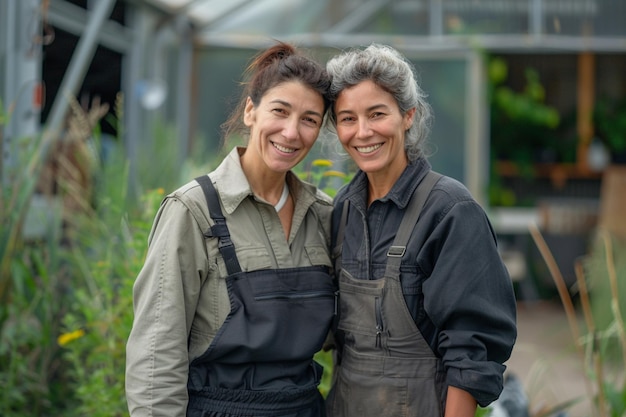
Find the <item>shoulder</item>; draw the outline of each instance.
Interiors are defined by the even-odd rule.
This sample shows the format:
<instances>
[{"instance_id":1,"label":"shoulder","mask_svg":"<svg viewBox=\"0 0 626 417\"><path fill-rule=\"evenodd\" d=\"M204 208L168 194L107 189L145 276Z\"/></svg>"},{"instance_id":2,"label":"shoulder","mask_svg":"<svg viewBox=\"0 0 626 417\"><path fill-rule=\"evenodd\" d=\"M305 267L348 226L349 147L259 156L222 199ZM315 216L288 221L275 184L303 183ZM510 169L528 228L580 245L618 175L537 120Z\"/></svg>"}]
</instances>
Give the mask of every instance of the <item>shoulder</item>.
<instances>
[{"instance_id":1,"label":"shoulder","mask_svg":"<svg viewBox=\"0 0 626 417\"><path fill-rule=\"evenodd\" d=\"M326 193L312 184L300 179L297 175L292 172L290 172L287 180L290 187L297 187L297 192L298 198L303 198L317 209L332 206L333 199Z\"/></svg>"},{"instance_id":2,"label":"shoulder","mask_svg":"<svg viewBox=\"0 0 626 417\"><path fill-rule=\"evenodd\" d=\"M427 199L424 207L424 211L429 213L429 217L437 224L443 221L454 221L459 220L468 223L480 219L484 219L478 222L482 224L486 217L486 213L482 206L478 203L464 184L457 180L451 177L443 175L433 188Z\"/></svg>"},{"instance_id":3,"label":"shoulder","mask_svg":"<svg viewBox=\"0 0 626 417\"><path fill-rule=\"evenodd\" d=\"M194 179L183 185L166 196L162 204L162 207L180 206L181 210L186 210L200 226L204 230L208 225L209 214L205 195L203 190L199 183Z\"/></svg>"},{"instance_id":4,"label":"shoulder","mask_svg":"<svg viewBox=\"0 0 626 417\"><path fill-rule=\"evenodd\" d=\"M206 204L206 198L202 189L199 183L195 179L188 182L172 192L165 197L167 201L167 199L173 199L178 200L185 205L192 206L202 205Z\"/></svg>"},{"instance_id":5,"label":"shoulder","mask_svg":"<svg viewBox=\"0 0 626 417\"><path fill-rule=\"evenodd\" d=\"M436 200L441 205L454 205L460 203L477 203L466 186L459 181L451 177L444 175L442 175L438 182L434 186L429 197L429 200Z\"/></svg>"}]
</instances>

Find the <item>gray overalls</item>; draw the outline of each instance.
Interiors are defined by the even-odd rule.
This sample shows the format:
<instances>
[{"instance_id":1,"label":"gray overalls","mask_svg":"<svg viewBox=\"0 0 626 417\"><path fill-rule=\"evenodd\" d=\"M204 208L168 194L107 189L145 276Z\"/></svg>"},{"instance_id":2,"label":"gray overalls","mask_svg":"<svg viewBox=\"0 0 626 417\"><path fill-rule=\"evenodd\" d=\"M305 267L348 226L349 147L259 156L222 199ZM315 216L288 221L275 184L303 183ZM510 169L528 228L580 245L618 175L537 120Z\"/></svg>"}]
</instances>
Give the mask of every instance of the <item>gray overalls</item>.
<instances>
[{"instance_id":1,"label":"gray overalls","mask_svg":"<svg viewBox=\"0 0 626 417\"><path fill-rule=\"evenodd\" d=\"M323 401L317 387L322 373L321 366L312 360L313 355L320 349L327 335L334 312L335 298L334 287L327 267L318 266L242 272L220 207L219 198L209 178L205 176L197 179L205 192L211 216L215 223L205 234L210 237L218 237L220 251L228 269L227 286L232 309L206 352L191 363L188 382L189 400L187 416L196 417L251 416L294 417L320 417L325 415Z\"/></svg>"},{"instance_id":2,"label":"gray overalls","mask_svg":"<svg viewBox=\"0 0 626 417\"><path fill-rule=\"evenodd\" d=\"M337 338L341 346L334 384L327 400L327 413L329 417L438 417L442 417L445 392L444 375L440 359L436 357L418 329L406 306L399 277L401 260L412 231L416 225L420 211L434 183L441 177L431 170L418 187L413 195L394 241L388 252L387 264L383 279L371 280L366 277L354 277L341 268L341 248L348 210L348 201L345 201L333 257L337 256L337 264L340 298L339 320L337 326Z\"/></svg>"}]
</instances>

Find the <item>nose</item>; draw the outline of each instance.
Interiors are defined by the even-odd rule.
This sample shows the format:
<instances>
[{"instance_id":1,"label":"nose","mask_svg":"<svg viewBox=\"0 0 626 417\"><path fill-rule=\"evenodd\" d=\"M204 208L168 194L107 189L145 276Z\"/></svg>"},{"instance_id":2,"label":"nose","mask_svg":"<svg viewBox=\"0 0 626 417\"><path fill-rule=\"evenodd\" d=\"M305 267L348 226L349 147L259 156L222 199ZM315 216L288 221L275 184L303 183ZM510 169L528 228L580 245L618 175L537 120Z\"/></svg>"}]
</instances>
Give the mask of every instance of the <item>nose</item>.
<instances>
[{"instance_id":1,"label":"nose","mask_svg":"<svg viewBox=\"0 0 626 417\"><path fill-rule=\"evenodd\" d=\"M298 118L292 117L285 120L285 124L282 131L283 136L287 139L292 140L296 139L299 135L299 122Z\"/></svg>"},{"instance_id":2,"label":"nose","mask_svg":"<svg viewBox=\"0 0 626 417\"><path fill-rule=\"evenodd\" d=\"M359 139L366 139L370 137L371 135L371 129L369 125L369 121L365 118L359 118L358 121L358 128L356 133L356 137Z\"/></svg>"}]
</instances>

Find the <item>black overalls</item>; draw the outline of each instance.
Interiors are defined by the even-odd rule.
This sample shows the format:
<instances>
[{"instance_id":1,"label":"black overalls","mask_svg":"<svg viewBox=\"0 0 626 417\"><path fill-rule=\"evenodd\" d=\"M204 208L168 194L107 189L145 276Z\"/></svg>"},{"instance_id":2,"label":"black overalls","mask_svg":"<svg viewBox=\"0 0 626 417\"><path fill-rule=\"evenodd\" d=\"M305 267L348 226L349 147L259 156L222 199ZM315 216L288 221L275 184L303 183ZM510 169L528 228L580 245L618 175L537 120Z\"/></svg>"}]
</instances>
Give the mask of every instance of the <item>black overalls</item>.
<instances>
[{"instance_id":1,"label":"black overalls","mask_svg":"<svg viewBox=\"0 0 626 417\"><path fill-rule=\"evenodd\" d=\"M336 369L335 382L327 400L327 413L329 417L403 417L443 417L444 376L441 363L421 334L406 305L400 281L400 263L411 234L416 225L420 211L432 187L441 175L430 171L415 191L405 213L399 230L389 251L385 273L381 279L371 280L366 277L353 277L341 267L341 245L348 212L346 199L333 256L337 255L337 268L339 281L340 303L338 330L338 339L342 341L341 360Z\"/></svg>"},{"instance_id":2,"label":"black overalls","mask_svg":"<svg viewBox=\"0 0 626 417\"><path fill-rule=\"evenodd\" d=\"M334 312L334 288L327 266L317 266L242 272L220 207L219 198L209 178L205 176L197 179L205 191L211 217L215 223L207 232L208 236L217 237L219 248L228 269L227 285L231 306L231 311L206 352L191 363L188 382L189 400L187 416L194 417L249 416L314 417L324 416L323 400L317 388L322 372L321 366L312 360L313 355L320 349L326 337Z\"/></svg>"}]
</instances>

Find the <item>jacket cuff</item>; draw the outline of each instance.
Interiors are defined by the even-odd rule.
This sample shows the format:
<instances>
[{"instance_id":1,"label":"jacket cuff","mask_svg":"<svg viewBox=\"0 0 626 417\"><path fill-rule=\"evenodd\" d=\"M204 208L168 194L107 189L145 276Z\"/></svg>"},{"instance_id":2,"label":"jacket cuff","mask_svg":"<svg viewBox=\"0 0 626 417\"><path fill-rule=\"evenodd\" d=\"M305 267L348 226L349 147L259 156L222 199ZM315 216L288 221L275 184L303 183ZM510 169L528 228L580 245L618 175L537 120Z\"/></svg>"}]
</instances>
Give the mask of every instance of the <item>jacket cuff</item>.
<instances>
[{"instance_id":1,"label":"jacket cuff","mask_svg":"<svg viewBox=\"0 0 626 417\"><path fill-rule=\"evenodd\" d=\"M481 407L486 407L499 397L503 389L503 373L506 366L494 363L485 363L485 370L465 369L449 367L446 373L446 381L447 385L457 387L470 393Z\"/></svg>"}]
</instances>

